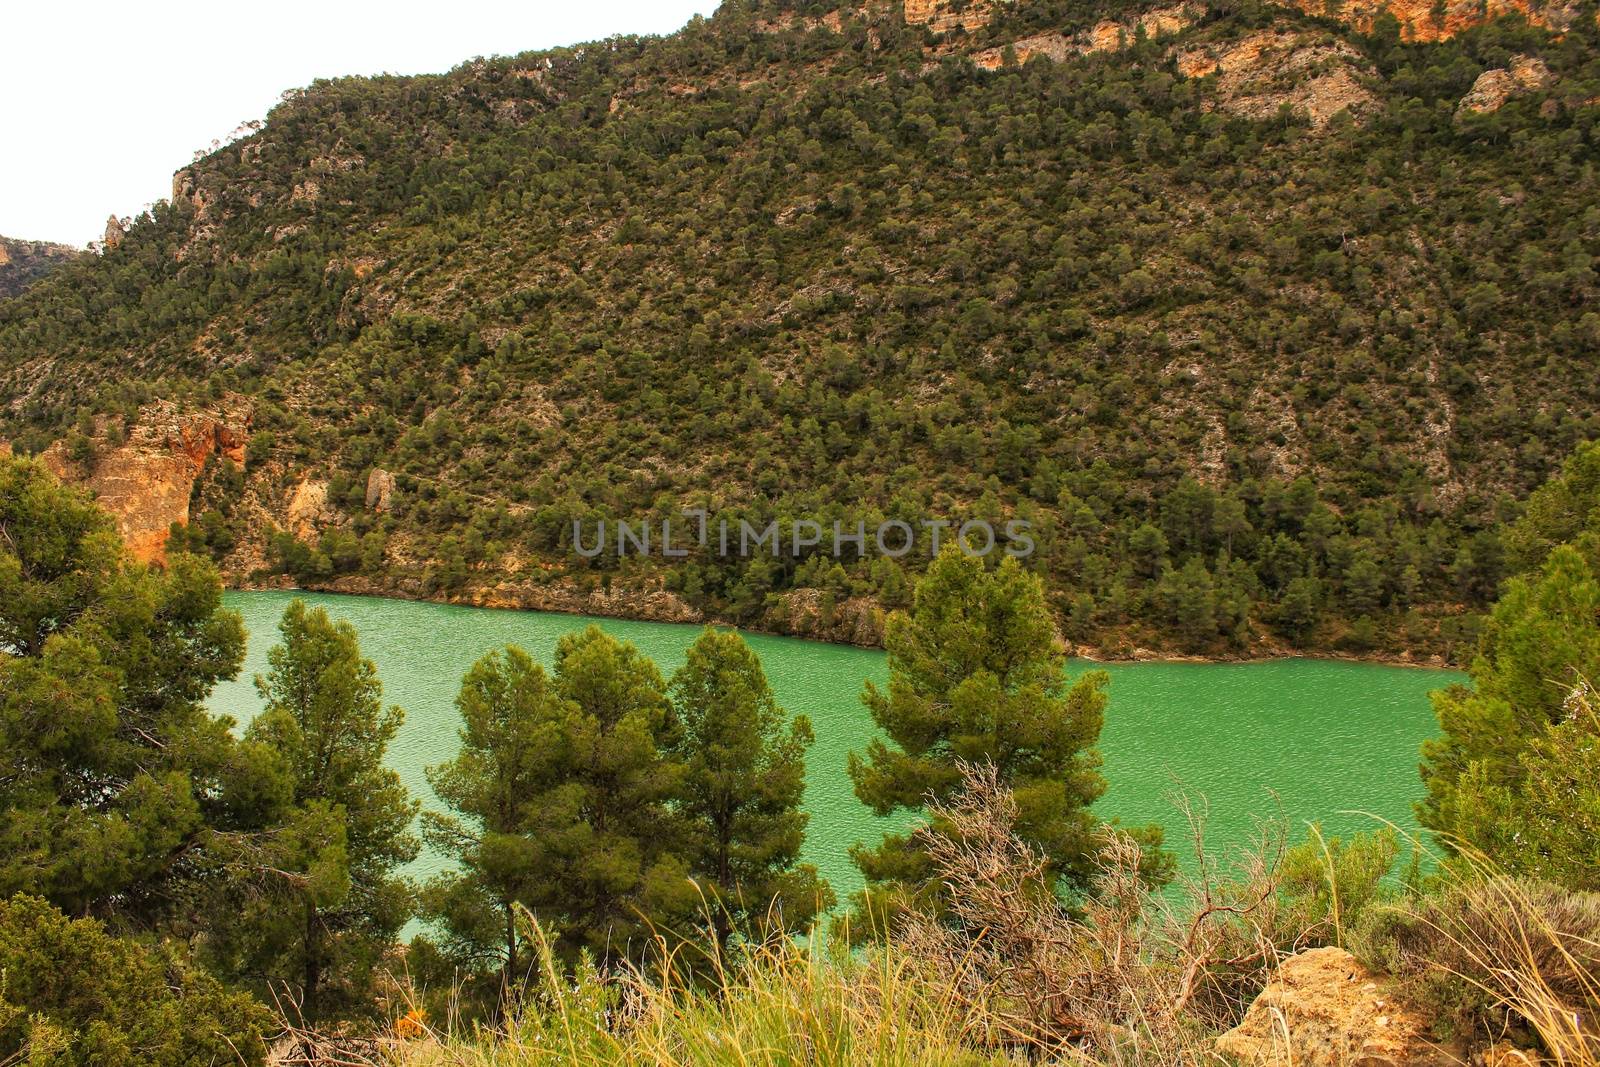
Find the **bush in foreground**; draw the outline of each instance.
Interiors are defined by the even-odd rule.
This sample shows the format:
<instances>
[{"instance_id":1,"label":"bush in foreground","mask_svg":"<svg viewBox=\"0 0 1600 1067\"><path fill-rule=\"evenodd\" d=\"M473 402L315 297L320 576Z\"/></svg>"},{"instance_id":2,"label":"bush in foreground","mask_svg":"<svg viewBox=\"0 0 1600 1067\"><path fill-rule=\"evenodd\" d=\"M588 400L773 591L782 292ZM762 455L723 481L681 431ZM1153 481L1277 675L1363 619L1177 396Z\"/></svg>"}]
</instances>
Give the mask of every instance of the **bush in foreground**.
<instances>
[{"instance_id":1,"label":"bush in foreground","mask_svg":"<svg viewBox=\"0 0 1600 1067\"><path fill-rule=\"evenodd\" d=\"M228 991L174 950L113 937L95 920L69 918L40 898L19 895L0 903L0 1062L55 1067L182 1067L206 1064L260 1064L266 1060L264 1033L271 1019L266 1009L248 995Z\"/></svg>"}]
</instances>

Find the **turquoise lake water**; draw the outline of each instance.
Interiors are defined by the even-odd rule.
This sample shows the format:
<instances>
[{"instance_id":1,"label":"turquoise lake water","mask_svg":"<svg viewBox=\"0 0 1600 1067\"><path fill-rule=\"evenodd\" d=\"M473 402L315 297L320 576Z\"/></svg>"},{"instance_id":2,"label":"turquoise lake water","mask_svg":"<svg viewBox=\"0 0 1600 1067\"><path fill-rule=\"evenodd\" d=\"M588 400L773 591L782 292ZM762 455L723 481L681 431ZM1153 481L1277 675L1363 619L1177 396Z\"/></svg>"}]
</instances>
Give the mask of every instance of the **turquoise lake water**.
<instances>
[{"instance_id":1,"label":"turquoise lake water","mask_svg":"<svg viewBox=\"0 0 1600 1067\"><path fill-rule=\"evenodd\" d=\"M1427 693L1464 677L1453 672L1321 660L1297 659L1245 664L1138 663L1104 665L1113 680L1101 746L1109 789L1095 810L1130 824L1162 823L1172 844L1182 844L1183 822L1171 799L1181 791L1209 809L1208 848L1221 853L1248 844L1261 818L1287 817L1297 838L1306 822L1319 819L1328 835L1373 828L1380 818L1414 829L1411 805L1421 794L1417 746L1437 730ZM353 624L384 685L386 702L402 705L407 718L388 759L424 805L436 805L423 769L454 754L459 722L453 702L463 672L486 651L516 643L548 666L559 635L594 623L641 648L667 675L679 666L699 627L355 597L270 591L227 593L226 606L241 613L250 637L246 663L237 680L217 687L211 708L245 722L261 708L250 679L264 670L281 612L296 595ZM858 697L865 679L886 682L885 658L880 651L748 634L785 709L810 716L818 738L808 758L807 808L812 814L805 855L829 879L842 899L862 884L846 853L852 842L876 840L887 824L858 804L846 772L847 755L862 750L876 731ZM425 854L412 866L419 877L439 869L440 858ZM1073 673L1099 665L1074 661Z\"/></svg>"}]
</instances>

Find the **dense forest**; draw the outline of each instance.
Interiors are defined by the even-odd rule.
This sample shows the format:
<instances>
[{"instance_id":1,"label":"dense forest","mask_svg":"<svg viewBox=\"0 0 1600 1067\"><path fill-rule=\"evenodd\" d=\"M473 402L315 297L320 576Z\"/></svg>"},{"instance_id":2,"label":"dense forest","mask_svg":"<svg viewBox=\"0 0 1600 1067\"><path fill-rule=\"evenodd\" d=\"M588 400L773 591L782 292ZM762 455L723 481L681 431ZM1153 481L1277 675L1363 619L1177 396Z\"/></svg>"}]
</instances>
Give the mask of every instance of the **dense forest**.
<instances>
[{"instance_id":1,"label":"dense forest","mask_svg":"<svg viewBox=\"0 0 1600 1067\"><path fill-rule=\"evenodd\" d=\"M369 585L465 599L498 581L667 590L705 617L784 630L786 593L811 589L824 616L850 601L901 608L930 554L840 559L811 550L740 560L700 550L684 561L576 557L572 523L661 521L685 508L780 525L979 518L1031 522L1056 624L1069 639L1116 655L1141 647L1217 655L1300 649L1459 657L1509 569L1503 525L1577 443L1600 434L1597 151L1600 39L1590 4L1560 34L1513 15L1417 44L1386 16L1364 29L1251 0L1197 2L1152 31L1133 8L1086 0L997 4L969 29L907 23L901 7L732 1L678 33L470 62L443 76L334 79L291 92L258 129L177 173L173 194L111 246L0 304L0 432L25 454L64 439L82 466L119 441L156 396L197 408L241 393L253 407L245 468L213 461L196 484L180 546L213 555L234 582L285 574L312 586L359 574ZM314 530L291 530L282 505L307 478L327 483L327 509ZM1463 100L1508 70L1538 70L1490 105ZM1070 46L1105 18L1123 22L1113 47ZM373 470L394 475L392 507L367 506ZM1313 98L1330 78L1346 89L1331 114ZM1023 46L1052 33L1063 55Z\"/></svg>"}]
</instances>

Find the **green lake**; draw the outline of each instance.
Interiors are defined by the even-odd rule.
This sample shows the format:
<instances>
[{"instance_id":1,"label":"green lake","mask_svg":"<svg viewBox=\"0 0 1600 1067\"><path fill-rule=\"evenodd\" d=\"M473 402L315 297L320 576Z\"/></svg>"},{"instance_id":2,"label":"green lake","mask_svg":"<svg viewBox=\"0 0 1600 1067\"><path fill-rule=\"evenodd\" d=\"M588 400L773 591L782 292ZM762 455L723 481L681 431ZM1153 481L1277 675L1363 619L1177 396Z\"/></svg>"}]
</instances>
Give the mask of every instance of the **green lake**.
<instances>
[{"instance_id":1,"label":"green lake","mask_svg":"<svg viewBox=\"0 0 1600 1067\"><path fill-rule=\"evenodd\" d=\"M1179 791L1208 805L1207 845L1214 852L1246 845L1262 818L1287 817L1298 837L1305 822L1320 820L1329 835L1373 828L1382 818L1413 829L1411 805L1419 796L1418 745L1437 730L1427 693L1464 677L1453 672L1331 661L1297 659L1243 664L1138 663L1104 665L1113 680L1101 747L1109 790L1095 808L1103 817L1167 826L1169 843L1183 844L1183 820L1171 800ZM251 680L264 670L282 610L297 595L354 625L384 684L386 700L406 709L406 722L389 754L390 763L424 804L436 804L423 769L454 754L459 723L453 702L461 677L473 661L491 649L514 643L549 665L558 636L593 622L637 646L670 675L699 630L693 626L623 621L368 598L270 591L227 593L224 603L242 614L250 638L246 662L237 680L217 687L210 707L245 722L261 708ZM858 697L864 680L886 681L882 652L785 638L748 635L784 708L811 718L817 739L808 759L807 807L812 815L805 852L844 898L861 884L846 851L856 841L875 840L886 826L855 800L845 768L849 751L862 749L875 730ZM434 872L442 861L425 853L412 867L416 876ZM1098 665L1073 662L1074 672Z\"/></svg>"}]
</instances>

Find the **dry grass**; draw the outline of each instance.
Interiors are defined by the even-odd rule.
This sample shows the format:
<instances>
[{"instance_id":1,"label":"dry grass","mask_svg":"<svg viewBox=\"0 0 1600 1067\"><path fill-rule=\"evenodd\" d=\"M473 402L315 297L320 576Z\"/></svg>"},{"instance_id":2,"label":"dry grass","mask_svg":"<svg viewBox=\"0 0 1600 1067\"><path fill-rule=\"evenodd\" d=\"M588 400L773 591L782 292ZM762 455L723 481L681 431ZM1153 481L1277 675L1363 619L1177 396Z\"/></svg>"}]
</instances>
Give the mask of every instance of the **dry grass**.
<instances>
[{"instance_id":1,"label":"dry grass","mask_svg":"<svg viewBox=\"0 0 1600 1067\"><path fill-rule=\"evenodd\" d=\"M695 1065L874 1064L938 1067L1018 1062L1003 1053L976 1051L967 1036L969 1022L964 1006L928 982L918 960L890 948L858 957L834 952L818 941L803 945L780 941L758 948L715 989L680 978L669 963L650 976L634 968L606 978L589 969L563 978L548 951L548 940L533 928L534 939L541 947L541 980L517 1016L503 1031L456 1040L437 1033L391 1045L390 1062L415 1067L529 1067L548 1064Z\"/></svg>"},{"instance_id":2,"label":"dry grass","mask_svg":"<svg viewBox=\"0 0 1600 1067\"><path fill-rule=\"evenodd\" d=\"M1270 939L1255 919L1271 911L1273 862L1259 862L1240 880L1199 879L1190 890L1195 903L1181 918L1157 905L1139 875L1140 847L1124 834L1106 834L1096 892L1078 915L1063 911L1044 885L1044 858L1014 835L1015 803L990 770L973 768L961 796L935 813L954 833L926 837L953 901L954 921L912 920L895 940L854 953L820 937L801 945L784 939L760 946L706 984L684 975L663 940L655 965L603 977L590 968L562 977L542 932L529 920L530 937L542 948L537 989L502 1031L459 1037L433 1033L391 1046L391 1061L414 1067L532 1067L545 1064L780 1065L944 1065L1038 1063L1161 1065L1220 1062L1209 1049L1212 1034L1194 1009L1220 1001L1209 976L1215 963L1231 969L1228 988L1259 988L1275 960Z\"/></svg>"},{"instance_id":3,"label":"dry grass","mask_svg":"<svg viewBox=\"0 0 1600 1067\"><path fill-rule=\"evenodd\" d=\"M1462 862L1468 873L1436 894L1380 917L1376 930L1367 933L1368 956L1395 976L1406 996L1434 1018L1445 1035L1480 1045L1503 1041L1540 1048L1549 1063L1570 1067L1600 1067L1600 895L1568 892L1552 885L1506 876L1480 856L1465 855Z\"/></svg>"},{"instance_id":4,"label":"dry grass","mask_svg":"<svg viewBox=\"0 0 1600 1067\"><path fill-rule=\"evenodd\" d=\"M949 833L925 838L949 889L952 913L941 921L913 919L894 940L855 953L819 936L805 943L781 939L751 948L707 979L703 966L683 967L664 937L652 964L603 975L591 967L566 974L553 958L545 932L525 914L528 937L540 948L537 980L513 1018L495 1030L437 1033L413 1009L375 1049L324 1049L306 1064L405 1067L541 1067L545 1065L729 1065L884 1065L890 1067L1039 1063L1131 1067L1222 1064L1212 1047L1216 1033L1234 1024L1285 954L1318 940L1345 940L1336 857L1325 848L1329 915L1307 911L1284 886L1282 827L1264 826L1257 847L1224 876L1202 850L1203 818L1190 815L1191 835L1201 858L1183 893L1155 896L1139 877L1140 847L1123 834L1106 834L1095 893L1077 912L1063 911L1044 886L1042 857L1014 834L1015 803L990 770L970 769L963 794L936 812ZM1415 1002L1479 1048L1501 1040L1540 1046L1559 1067L1600 1067L1600 896L1569 893L1505 877L1481 860L1433 895L1371 908L1357 947L1391 972Z\"/></svg>"}]
</instances>

